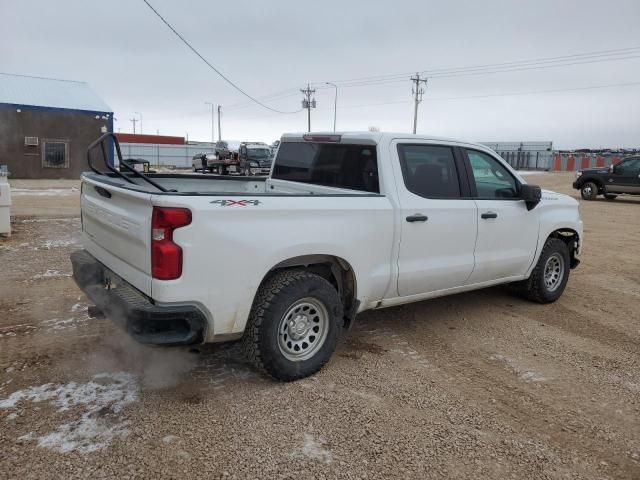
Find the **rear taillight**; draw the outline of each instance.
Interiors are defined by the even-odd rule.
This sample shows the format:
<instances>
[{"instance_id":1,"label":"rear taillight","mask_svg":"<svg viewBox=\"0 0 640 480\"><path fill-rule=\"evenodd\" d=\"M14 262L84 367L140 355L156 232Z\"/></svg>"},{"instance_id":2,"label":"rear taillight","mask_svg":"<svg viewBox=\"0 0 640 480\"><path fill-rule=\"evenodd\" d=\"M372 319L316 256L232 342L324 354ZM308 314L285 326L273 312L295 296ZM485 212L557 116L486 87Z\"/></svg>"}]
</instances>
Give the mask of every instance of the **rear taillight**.
<instances>
[{"instance_id":1,"label":"rear taillight","mask_svg":"<svg viewBox=\"0 0 640 480\"><path fill-rule=\"evenodd\" d=\"M161 280L171 280L179 278L182 272L182 248L173 242L173 231L178 228L183 227L190 224L192 220L191 211L184 208L175 208L153 207L151 231L151 256L152 274L153 278Z\"/></svg>"}]
</instances>

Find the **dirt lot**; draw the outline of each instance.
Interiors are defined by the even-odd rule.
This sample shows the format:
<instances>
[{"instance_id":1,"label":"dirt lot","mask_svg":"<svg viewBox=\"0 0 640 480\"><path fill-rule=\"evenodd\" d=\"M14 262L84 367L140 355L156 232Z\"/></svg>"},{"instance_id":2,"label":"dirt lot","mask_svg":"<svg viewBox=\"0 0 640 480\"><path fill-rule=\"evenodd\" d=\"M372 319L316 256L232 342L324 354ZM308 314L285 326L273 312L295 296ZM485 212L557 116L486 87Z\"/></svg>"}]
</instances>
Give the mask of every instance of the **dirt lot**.
<instances>
[{"instance_id":1,"label":"dirt lot","mask_svg":"<svg viewBox=\"0 0 640 480\"><path fill-rule=\"evenodd\" d=\"M587 234L580 267L573 271L565 295L555 304L543 306L517 299L497 288L363 314L325 369L313 377L287 385L261 377L243 362L236 346L222 346L195 353L179 350L146 349L133 344L107 321L86 318L86 300L71 280L68 254L79 246L78 191L61 192L78 184L46 185L22 184L23 193L15 197L15 211L24 216L14 218L15 235L0 243L0 473L1 478L102 478L106 477L297 478L640 478L640 199L580 202ZM571 174L547 174L528 178L533 182L578 197L570 188Z\"/></svg>"}]
</instances>

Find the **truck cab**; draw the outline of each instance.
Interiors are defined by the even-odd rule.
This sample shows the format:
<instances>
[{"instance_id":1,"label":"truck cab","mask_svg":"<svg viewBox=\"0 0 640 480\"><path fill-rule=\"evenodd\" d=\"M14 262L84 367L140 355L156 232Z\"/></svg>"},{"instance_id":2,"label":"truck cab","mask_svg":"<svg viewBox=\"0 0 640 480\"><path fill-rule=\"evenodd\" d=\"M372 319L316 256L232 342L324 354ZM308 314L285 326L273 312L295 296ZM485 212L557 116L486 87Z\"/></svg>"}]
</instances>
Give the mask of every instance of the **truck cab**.
<instances>
[{"instance_id":1,"label":"truck cab","mask_svg":"<svg viewBox=\"0 0 640 480\"><path fill-rule=\"evenodd\" d=\"M253 175L267 175L270 173L273 156L270 147L263 143L242 143L239 148L240 170L244 175L252 176Z\"/></svg>"},{"instance_id":2,"label":"truck cab","mask_svg":"<svg viewBox=\"0 0 640 480\"><path fill-rule=\"evenodd\" d=\"M619 194L632 195L640 195L640 156L632 156L624 159L618 163L606 168L587 169L576 172L576 179L573 184L573 188L581 191L581 197L585 200L593 200L602 194L606 200L614 200Z\"/></svg>"}]
</instances>

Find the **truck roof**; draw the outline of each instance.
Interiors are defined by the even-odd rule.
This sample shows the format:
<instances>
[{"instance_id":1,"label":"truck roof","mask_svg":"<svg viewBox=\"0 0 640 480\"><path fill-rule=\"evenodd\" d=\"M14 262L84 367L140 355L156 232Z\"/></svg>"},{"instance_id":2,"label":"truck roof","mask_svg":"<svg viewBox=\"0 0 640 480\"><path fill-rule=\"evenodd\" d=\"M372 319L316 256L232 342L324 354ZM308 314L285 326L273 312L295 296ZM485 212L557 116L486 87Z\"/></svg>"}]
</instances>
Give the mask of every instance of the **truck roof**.
<instances>
[{"instance_id":1,"label":"truck roof","mask_svg":"<svg viewBox=\"0 0 640 480\"><path fill-rule=\"evenodd\" d=\"M444 137L440 137L420 134L415 134L396 132L347 131L334 132L330 131L318 131L320 132L298 133L286 133L282 135L281 141L285 142L298 141L303 141L303 136L314 136L323 137L335 135L339 135L341 143L356 143L360 142L377 144L383 141L390 141L394 139L410 139L443 142L468 145L472 145L486 151L487 147L478 143Z\"/></svg>"}]
</instances>

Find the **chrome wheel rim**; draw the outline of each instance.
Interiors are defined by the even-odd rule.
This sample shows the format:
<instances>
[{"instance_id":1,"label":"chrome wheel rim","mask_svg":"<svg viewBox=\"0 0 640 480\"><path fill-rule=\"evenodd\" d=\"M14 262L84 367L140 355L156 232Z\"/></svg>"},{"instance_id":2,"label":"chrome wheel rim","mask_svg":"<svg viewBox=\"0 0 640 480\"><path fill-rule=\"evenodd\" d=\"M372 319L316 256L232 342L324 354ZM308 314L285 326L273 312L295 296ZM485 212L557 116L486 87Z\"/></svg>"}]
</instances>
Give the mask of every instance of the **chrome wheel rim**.
<instances>
[{"instance_id":1,"label":"chrome wheel rim","mask_svg":"<svg viewBox=\"0 0 640 480\"><path fill-rule=\"evenodd\" d=\"M280 351L285 358L291 361L304 361L314 356L324 343L327 337L329 322L329 314L323 303L313 297L308 297L295 301L284 314L278 326L278 344Z\"/></svg>"},{"instance_id":2,"label":"chrome wheel rim","mask_svg":"<svg viewBox=\"0 0 640 480\"><path fill-rule=\"evenodd\" d=\"M546 261L544 269L544 280L547 291L552 292L558 288L562 281L564 274L565 265L564 258L558 253L554 253Z\"/></svg>"},{"instance_id":3,"label":"chrome wheel rim","mask_svg":"<svg viewBox=\"0 0 640 480\"><path fill-rule=\"evenodd\" d=\"M583 188L583 194L588 197L589 196L591 196L592 192L592 190L590 186L587 186Z\"/></svg>"}]
</instances>

